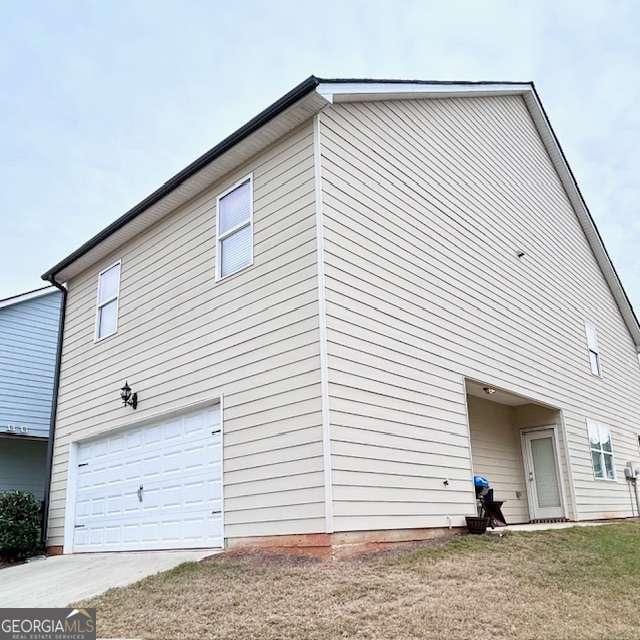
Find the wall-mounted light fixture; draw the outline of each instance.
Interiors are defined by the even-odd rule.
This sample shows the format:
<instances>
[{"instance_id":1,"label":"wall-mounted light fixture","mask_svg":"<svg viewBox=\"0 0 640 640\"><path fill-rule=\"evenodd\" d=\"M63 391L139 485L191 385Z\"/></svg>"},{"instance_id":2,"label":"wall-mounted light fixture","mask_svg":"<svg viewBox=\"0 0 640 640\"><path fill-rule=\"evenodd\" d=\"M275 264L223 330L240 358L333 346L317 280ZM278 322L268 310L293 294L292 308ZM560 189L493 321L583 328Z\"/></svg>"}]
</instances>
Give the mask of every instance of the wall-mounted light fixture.
<instances>
[{"instance_id":1,"label":"wall-mounted light fixture","mask_svg":"<svg viewBox=\"0 0 640 640\"><path fill-rule=\"evenodd\" d=\"M496 393L496 389L492 387L483 387L483 390L486 394L491 395Z\"/></svg>"},{"instance_id":2,"label":"wall-mounted light fixture","mask_svg":"<svg viewBox=\"0 0 640 640\"><path fill-rule=\"evenodd\" d=\"M123 402L124 406L130 405L134 410L137 408L137 392L132 393L127 381L125 381L125 385L121 389L121 398Z\"/></svg>"}]
</instances>

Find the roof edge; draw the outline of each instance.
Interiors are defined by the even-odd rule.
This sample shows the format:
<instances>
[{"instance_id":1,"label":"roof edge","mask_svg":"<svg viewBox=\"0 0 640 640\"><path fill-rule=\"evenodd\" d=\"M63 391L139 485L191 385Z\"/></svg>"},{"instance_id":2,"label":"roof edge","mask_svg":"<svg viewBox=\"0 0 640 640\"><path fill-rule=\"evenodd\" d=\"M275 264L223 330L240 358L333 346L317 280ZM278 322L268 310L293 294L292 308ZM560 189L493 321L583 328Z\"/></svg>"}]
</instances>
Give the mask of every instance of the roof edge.
<instances>
[{"instance_id":1,"label":"roof edge","mask_svg":"<svg viewBox=\"0 0 640 640\"><path fill-rule=\"evenodd\" d=\"M534 119L548 134L540 133L555 166L559 173L570 201L580 220L595 257L607 282L637 350L640 354L640 324L624 287L588 207L538 94L533 81L460 81L354 78L324 78L311 75L227 137L168 180L163 185L117 219L43 274L42 279L58 285L55 276L98 245L112 234L169 194L192 176L312 91L322 92L322 85L353 85L347 88L347 93L354 92L357 84L370 87L369 91L375 92L374 85L385 85L434 87L434 94L446 92L448 87L455 88L454 93L475 93L496 91L523 95L531 107L531 101L540 117ZM426 94L428 90L420 89L420 94ZM388 93L392 88L385 88L384 93Z\"/></svg>"},{"instance_id":2,"label":"roof edge","mask_svg":"<svg viewBox=\"0 0 640 640\"><path fill-rule=\"evenodd\" d=\"M471 86L494 85L521 85L528 84L533 86L533 81L495 81L482 80L478 81L462 80L451 81L445 80L404 79L393 79L385 78L381 79L367 78L326 78L314 76L319 83L345 84L349 83L370 84L411 84L434 85L450 85Z\"/></svg>"},{"instance_id":3,"label":"roof edge","mask_svg":"<svg viewBox=\"0 0 640 640\"><path fill-rule=\"evenodd\" d=\"M163 185L115 220L41 275L41 279L54 283L56 274L64 269L95 247L112 234L124 226L138 215L156 203L201 169L275 117L290 106L323 83L328 84L346 84L350 83L373 84L395 84L408 85L412 84L440 86L447 85L479 87L493 85L515 86L520 85L532 85L532 82L498 81L462 81L350 78L323 78L311 75L288 92L208 151L163 183Z\"/></svg>"},{"instance_id":4,"label":"roof edge","mask_svg":"<svg viewBox=\"0 0 640 640\"><path fill-rule=\"evenodd\" d=\"M46 285L46 286L20 293L0 300L0 308L7 307L28 300L55 293L57 289L50 285Z\"/></svg>"},{"instance_id":5,"label":"roof edge","mask_svg":"<svg viewBox=\"0 0 640 640\"><path fill-rule=\"evenodd\" d=\"M595 258L609 287L636 348L636 352L640 354L640 323L611 257L579 186L578 182L553 127L535 86L532 81L530 95L533 99L537 108L550 135L550 142L554 145L558 160L554 161L552 152L543 138L543 142L552 158L552 162L558 172L570 202L582 226ZM590 236L589 231L593 231L593 240ZM565 175L563 180L563 171Z\"/></svg>"},{"instance_id":6,"label":"roof edge","mask_svg":"<svg viewBox=\"0 0 640 640\"><path fill-rule=\"evenodd\" d=\"M91 238L40 276L42 279L54 283L56 274L96 246L113 233L124 226L138 215L170 193L182 183L249 135L257 130L318 86L319 80L315 76L311 75L257 115L179 172L167 180L163 185Z\"/></svg>"}]
</instances>

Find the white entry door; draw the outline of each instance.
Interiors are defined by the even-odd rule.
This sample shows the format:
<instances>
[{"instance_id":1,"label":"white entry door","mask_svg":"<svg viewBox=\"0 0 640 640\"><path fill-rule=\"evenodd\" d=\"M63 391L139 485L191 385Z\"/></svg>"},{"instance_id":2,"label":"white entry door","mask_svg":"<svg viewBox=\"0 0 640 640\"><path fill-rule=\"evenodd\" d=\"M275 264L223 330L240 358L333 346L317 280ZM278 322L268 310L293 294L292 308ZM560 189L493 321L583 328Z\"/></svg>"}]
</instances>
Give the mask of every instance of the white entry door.
<instances>
[{"instance_id":1,"label":"white entry door","mask_svg":"<svg viewBox=\"0 0 640 640\"><path fill-rule=\"evenodd\" d=\"M219 407L215 406L122 431L78 445L76 461L75 507L73 517L73 552L222 547L223 543L222 502L222 435L220 429Z\"/></svg>"},{"instance_id":2,"label":"white entry door","mask_svg":"<svg viewBox=\"0 0 640 640\"><path fill-rule=\"evenodd\" d=\"M523 454L528 493L529 508L531 519L543 519L560 518L564 516L561 493L558 461L555 440L555 433L553 428L547 428L523 433Z\"/></svg>"}]
</instances>

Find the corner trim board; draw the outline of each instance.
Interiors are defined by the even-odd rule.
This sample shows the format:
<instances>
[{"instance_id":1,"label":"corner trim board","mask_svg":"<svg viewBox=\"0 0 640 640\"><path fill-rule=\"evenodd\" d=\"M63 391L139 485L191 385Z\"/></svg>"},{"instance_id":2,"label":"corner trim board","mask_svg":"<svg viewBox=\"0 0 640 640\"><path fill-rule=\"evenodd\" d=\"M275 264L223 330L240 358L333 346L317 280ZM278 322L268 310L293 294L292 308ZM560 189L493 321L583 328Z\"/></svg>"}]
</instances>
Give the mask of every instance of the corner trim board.
<instances>
[{"instance_id":1,"label":"corner trim board","mask_svg":"<svg viewBox=\"0 0 640 640\"><path fill-rule=\"evenodd\" d=\"M468 515L477 515L477 505L475 496L474 473L473 459L470 424L468 404L468 396L466 384L467 378L461 374L460 379L462 398L464 406L467 439L469 452L469 469L470 473L469 477L471 488L471 509Z\"/></svg>"},{"instance_id":2,"label":"corner trim board","mask_svg":"<svg viewBox=\"0 0 640 640\"><path fill-rule=\"evenodd\" d=\"M573 468L570 448L568 442L568 435L564 410L560 408L559 415L559 419L557 426L562 436L562 441L563 451L567 476L566 480L568 491L568 497L565 490L565 514L567 518L574 520L578 520L578 514L577 501L575 489ZM558 432L556 429L556 438L558 438Z\"/></svg>"},{"instance_id":3,"label":"corner trim board","mask_svg":"<svg viewBox=\"0 0 640 640\"><path fill-rule=\"evenodd\" d=\"M64 525L64 535L63 554L68 554L73 552L73 545L75 518L76 490L77 488L77 474L78 442L72 442L69 446L69 452L67 474L66 497Z\"/></svg>"},{"instance_id":4,"label":"corner trim board","mask_svg":"<svg viewBox=\"0 0 640 640\"><path fill-rule=\"evenodd\" d=\"M326 282L324 258L324 228L322 190L320 114L315 114L313 124L314 168L315 198L316 244L319 329L321 399L323 458L325 501L325 532L330 533L334 532L333 515L332 466L330 424L328 361L326 307Z\"/></svg>"},{"instance_id":5,"label":"corner trim board","mask_svg":"<svg viewBox=\"0 0 640 640\"><path fill-rule=\"evenodd\" d=\"M220 437L220 471L221 493L221 511L220 515L221 519L221 548L225 549L225 494L224 471L224 459L225 455L224 448L224 393L222 391L219 397L219 415Z\"/></svg>"}]
</instances>

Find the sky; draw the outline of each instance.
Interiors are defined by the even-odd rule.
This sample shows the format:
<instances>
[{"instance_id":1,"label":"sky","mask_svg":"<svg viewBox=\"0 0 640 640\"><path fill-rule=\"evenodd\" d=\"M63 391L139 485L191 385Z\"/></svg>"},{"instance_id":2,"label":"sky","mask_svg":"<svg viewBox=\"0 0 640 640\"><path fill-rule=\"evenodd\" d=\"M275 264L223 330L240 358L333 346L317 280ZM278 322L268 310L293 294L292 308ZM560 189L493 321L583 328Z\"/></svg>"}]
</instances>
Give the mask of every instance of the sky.
<instances>
[{"instance_id":1,"label":"sky","mask_svg":"<svg viewBox=\"0 0 640 640\"><path fill-rule=\"evenodd\" d=\"M307 76L409 78L449 80L534 80L546 109L633 305L640 310L640 37L640 2L536 2L325 0L215 2L145 0L88 2L0 0L0 274L0 298L41 286L41 274L196 158Z\"/></svg>"}]
</instances>

